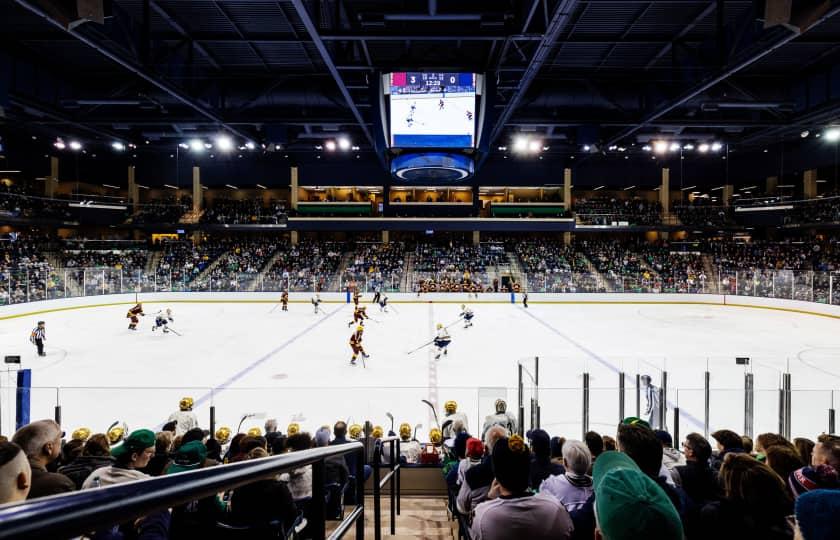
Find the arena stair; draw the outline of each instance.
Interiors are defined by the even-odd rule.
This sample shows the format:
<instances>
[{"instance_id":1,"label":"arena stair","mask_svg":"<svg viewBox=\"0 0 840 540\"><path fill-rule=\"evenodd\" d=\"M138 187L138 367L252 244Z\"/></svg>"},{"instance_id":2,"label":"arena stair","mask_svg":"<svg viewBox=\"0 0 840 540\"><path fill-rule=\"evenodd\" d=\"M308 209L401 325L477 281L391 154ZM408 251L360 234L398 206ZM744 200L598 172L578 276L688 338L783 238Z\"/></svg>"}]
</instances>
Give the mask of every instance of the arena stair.
<instances>
[{"instance_id":1,"label":"arena stair","mask_svg":"<svg viewBox=\"0 0 840 540\"><path fill-rule=\"evenodd\" d=\"M703 268L707 277L706 284L706 293L719 294L720 292L719 272L717 268L714 264L713 255L705 253L702 256Z\"/></svg>"},{"instance_id":2,"label":"arena stair","mask_svg":"<svg viewBox=\"0 0 840 540\"><path fill-rule=\"evenodd\" d=\"M510 274L520 285L521 290L530 290L530 286L528 282L527 274L523 272L517 256L514 252L508 252L507 256L510 266ZM501 276L498 277L501 283Z\"/></svg>"},{"instance_id":3,"label":"arena stair","mask_svg":"<svg viewBox=\"0 0 840 540\"><path fill-rule=\"evenodd\" d=\"M381 527L382 538L389 540L448 540L458 538L457 522L450 520L447 511L447 502L445 498L437 497L401 497L400 514L397 518L396 523L395 536L390 536L390 500L383 494L381 501L381 514L382 518ZM366 497L365 504L365 538L374 538L373 515L373 497ZM339 521L328 521L326 527L328 536L336 527ZM343 538L355 538L355 528L351 528Z\"/></svg>"},{"instance_id":4,"label":"arena stair","mask_svg":"<svg viewBox=\"0 0 840 540\"><path fill-rule=\"evenodd\" d=\"M144 275L151 275L155 272L159 265L161 258L162 260L163 252L160 250L151 251L144 268Z\"/></svg>"},{"instance_id":5,"label":"arena stair","mask_svg":"<svg viewBox=\"0 0 840 540\"><path fill-rule=\"evenodd\" d=\"M222 252L195 278L191 281L198 283L206 281L209 277L215 268L224 260L226 260L227 256L230 254L230 250L226 250Z\"/></svg>"},{"instance_id":6,"label":"arena stair","mask_svg":"<svg viewBox=\"0 0 840 540\"><path fill-rule=\"evenodd\" d=\"M405 270L402 277L400 287L400 291L405 292L412 292L413 288L413 280L415 254L410 252L405 254L405 261L404 266Z\"/></svg>"},{"instance_id":7,"label":"arena stair","mask_svg":"<svg viewBox=\"0 0 840 540\"><path fill-rule=\"evenodd\" d=\"M284 248L275 249L272 255L259 271L257 278L249 286L247 290L251 292L260 290L262 284L264 283L266 275L271 271L277 261L285 252Z\"/></svg>"}]
</instances>

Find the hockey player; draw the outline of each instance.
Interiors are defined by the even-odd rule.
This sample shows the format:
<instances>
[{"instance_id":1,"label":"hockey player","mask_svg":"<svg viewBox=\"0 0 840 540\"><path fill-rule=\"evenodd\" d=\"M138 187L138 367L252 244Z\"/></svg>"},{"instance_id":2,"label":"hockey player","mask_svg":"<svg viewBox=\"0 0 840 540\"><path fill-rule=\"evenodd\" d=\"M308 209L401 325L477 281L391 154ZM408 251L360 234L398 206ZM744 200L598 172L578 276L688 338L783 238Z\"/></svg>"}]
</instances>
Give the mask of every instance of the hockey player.
<instances>
[{"instance_id":1,"label":"hockey player","mask_svg":"<svg viewBox=\"0 0 840 540\"><path fill-rule=\"evenodd\" d=\"M168 322L174 322L172 311L169 307L164 311L159 311L154 315L156 315L155 324L152 329L154 331L158 328L162 328L162 333L169 333Z\"/></svg>"},{"instance_id":2,"label":"hockey player","mask_svg":"<svg viewBox=\"0 0 840 540\"><path fill-rule=\"evenodd\" d=\"M360 353L365 360L370 357L364 350L362 343L364 328L361 324L351 336L349 343L353 352L351 359L351 365L356 365L356 359Z\"/></svg>"},{"instance_id":3,"label":"hockey player","mask_svg":"<svg viewBox=\"0 0 840 540\"><path fill-rule=\"evenodd\" d=\"M527 309L528 307L528 295L527 291L523 291L523 295L522 299L523 307Z\"/></svg>"},{"instance_id":4,"label":"hockey player","mask_svg":"<svg viewBox=\"0 0 840 540\"><path fill-rule=\"evenodd\" d=\"M176 422L176 437L182 435L188 431L199 426L197 417L192 410L194 403L193 397L183 397L179 403L179 411L172 413L168 419L168 422Z\"/></svg>"},{"instance_id":5,"label":"hockey player","mask_svg":"<svg viewBox=\"0 0 840 540\"><path fill-rule=\"evenodd\" d=\"M453 400L445 401L444 408L445 414L442 426L442 431L444 439L448 439L454 437L456 434L453 429L455 422L461 422L464 430L468 431L468 420L466 414L457 412L457 403Z\"/></svg>"},{"instance_id":6,"label":"hockey player","mask_svg":"<svg viewBox=\"0 0 840 540\"><path fill-rule=\"evenodd\" d=\"M355 289L353 295L353 302L355 307L358 307L359 305L361 295L358 290L359 289Z\"/></svg>"},{"instance_id":7,"label":"hockey player","mask_svg":"<svg viewBox=\"0 0 840 540\"><path fill-rule=\"evenodd\" d=\"M380 311L383 312L388 313L387 304L388 300L388 296L382 296L378 303L379 303Z\"/></svg>"},{"instance_id":8,"label":"hockey player","mask_svg":"<svg viewBox=\"0 0 840 540\"><path fill-rule=\"evenodd\" d=\"M517 432L518 424L514 415L506 411L506 402L500 398L495 401L495 414L486 417L482 432L482 441L490 427L499 426L505 428L508 432L510 434Z\"/></svg>"},{"instance_id":9,"label":"hockey player","mask_svg":"<svg viewBox=\"0 0 840 540\"><path fill-rule=\"evenodd\" d=\"M462 304L461 307L462 311L460 315L458 315L464 319L464 328L468 328L473 326L472 320L474 316L473 311L469 308Z\"/></svg>"},{"instance_id":10,"label":"hockey player","mask_svg":"<svg viewBox=\"0 0 840 540\"><path fill-rule=\"evenodd\" d=\"M145 316L145 313L143 311L142 304L138 302L138 303L127 312L126 318L130 318L128 329L136 331L140 316Z\"/></svg>"},{"instance_id":11,"label":"hockey player","mask_svg":"<svg viewBox=\"0 0 840 540\"><path fill-rule=\"evenodd\" d=\"M646 401L645 409L642 418L647 421L652 430L662 429L660 419L660 401L659 390L652 382L652 378L648 375L643 375L640 377L641 389L644 393Z\"/></svg>"},{"instance_id":12,"label":"hockey player","mask_svg":"<svg viewBox=\"0 0 840 540\"><path fill-rule=\"evenodd\" d=\"M451 342L451 337L445 327L439 322L436 327L437 329L437 333L432 343L437 347L437 353L434 359L438 360L442 354L446 355L448 346Z\"/></svg>"},{"instance_id":13,"label":"hockey player","mask_svg":"<svg viewBox=\"0 0 840 540\"><path fill-rule=\"evenodd\" d=\"M30 340L37 348L37 354L42 357L47 355L44 350L45 334L45 321L38 321L36 327L31 332L30 336Z\"/></svg>"},{"instance_id":14,"label":"hockey player","mask_svg":"<svg viewBox=\"0 0 840 540\"><path fill-rule=\"evenodd\" d=\"M315 314L319 314L319 307L322 302L319 294L316 294L314 298L311 299L311 302L314 307L314 312Z\"/></svg>"},{"instance_id":15,"label":"hockey player","mask_svg":"<svg viewBox=\"0 0 840 540\"><path fill-rule=\"evenodd\" d=\"M357 323L363 326L364 322L364 319L370 319L366 313L366 306L358 306L354 310L353 316L353 320L348 323L348 327L352 326L352 325Z\"/></svg>"},{"instance_id":16,"label":"hockey player","mask_svg":"<svg viewBox=\"0 0 840 540\"><path fill-rule=\"evenodd\" d=\"M400 456L405 459L406 463L410 464L414 464L418 463L421 451L420 445L418 441L412 439L412 427L407 423L402 423L399 427L399 435L401 440L400 445Z\"/></svg>"},{"instance_id":17,"label":"hockey player","mask_svg":"<svg viewBox=\"0 0 840 540\"><path fill-rule=\"evenodd\" d=\"M288 291L283 291L281 295L282 312L283 311L288 311L288 303L289 299L288 295Z\"/></svg>"},{"instance_id":18,"label":"hockey player","mask_svg":"<svg viewBox=\"0 0 840 540\"><path fill-rule=\"evenodd\" d=\"M374 296L372 302L376 304L380 303L381 295L380 287L381 286L377 285L374 288Z\"/></svg>"}]
</instances>

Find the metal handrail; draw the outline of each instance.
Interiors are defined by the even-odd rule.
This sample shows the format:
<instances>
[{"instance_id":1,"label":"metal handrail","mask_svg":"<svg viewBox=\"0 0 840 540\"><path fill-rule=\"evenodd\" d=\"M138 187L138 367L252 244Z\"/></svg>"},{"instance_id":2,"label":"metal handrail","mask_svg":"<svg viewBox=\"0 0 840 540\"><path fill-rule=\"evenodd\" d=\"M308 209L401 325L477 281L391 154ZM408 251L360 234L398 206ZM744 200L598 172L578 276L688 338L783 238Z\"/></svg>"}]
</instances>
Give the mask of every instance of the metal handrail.
<instances>
[{"instance_id":1,"label":"metal handrail","mask_svg":"<svg viewBox=\"0 0 840 540\"><path fill-rule=\"evenodd\" d=\"M274 478L278 473L308 465L313 465L312 484L312 515L324 517L310 523L311 537L320 540L325 538L325 508L324 461L328 458L355 453L358 470L363 470L364 448L359 441L345 444L318 448L260 459L252 460L83 491L46 497L15 504L0 505L0 539L75 537L103 527L126 522L147 514L181 505L260 480ZM364 538L364 487L362 482L357 482L356 508L341 522L339 529L329 538L338 540L356 522L356 539Z\"/></svg>"},{"instance_id":2,"label":"metal handrail","mask_svg":"<svg viewBox=\"0 0 840 540\"><path fill-rule=\"evenodd\" d=\"M380 501L381 489L390 481L390 535L395 535L396 521L396 515L399 515L400 497L400 476L401 466L399 462L400 450L400 438L396 436L389 436L376 441L373 457L373 481L374 503L374 540L381 540L381 506ZM390 458L389 471L383 479L380 475L380 468L382 460L382 448L385 443L389 444Z\"/></svg>"}]
</instances>

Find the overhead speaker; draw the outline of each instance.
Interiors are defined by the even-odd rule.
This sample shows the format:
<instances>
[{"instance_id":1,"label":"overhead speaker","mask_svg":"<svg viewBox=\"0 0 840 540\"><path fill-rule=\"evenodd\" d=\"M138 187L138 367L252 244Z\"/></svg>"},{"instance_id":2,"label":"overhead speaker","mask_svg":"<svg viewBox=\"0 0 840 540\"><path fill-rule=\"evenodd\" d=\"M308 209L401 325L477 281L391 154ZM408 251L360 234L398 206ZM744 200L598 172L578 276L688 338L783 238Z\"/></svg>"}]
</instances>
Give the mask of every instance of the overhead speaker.
<instances>
[{"instance_id":1,"label":"overhead speaker","mask_svg":"<svg viewBox=\"0 0 840 540\"><path fill-rule=\"evenodd\" d=\"M430 152L400 154L393 158L391 164L391 173L396 179L413 183L428 183L432 184L457 182L465 180L472 176L474 172L474 160L472 156L457 154Z\"/></svg>"},{"instance_id":2,"label":"overhead speaker","mask_svg":"<svg viewBox=\"0 0 840 540\"><path fill-rule=\"evenodd\" d=\"M828 11L831 6L831 0L764 0L764 28L782 25L788 26L800 32L808 29L811 25Z\"/></svg>"}]
</instances>

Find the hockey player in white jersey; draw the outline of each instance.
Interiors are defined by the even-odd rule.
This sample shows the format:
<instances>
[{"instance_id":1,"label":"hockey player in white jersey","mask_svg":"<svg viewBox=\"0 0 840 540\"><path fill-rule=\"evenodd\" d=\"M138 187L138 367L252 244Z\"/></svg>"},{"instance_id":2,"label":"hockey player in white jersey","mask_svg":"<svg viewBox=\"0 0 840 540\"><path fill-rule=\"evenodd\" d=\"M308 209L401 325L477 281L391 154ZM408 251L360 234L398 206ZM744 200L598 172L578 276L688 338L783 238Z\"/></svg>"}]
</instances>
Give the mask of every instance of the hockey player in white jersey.
<instances>
[{"instance_id":1,"label":"hockey player in white jersey","mask_svg":"<svg viewBox=\"0 0 840 540\"><path fill-rule=\"evenodd\" d=\"M464 319L464 328L468 328L473 326L472 320L474 316L473 311L469 308L462 304L461 307L461 312L459 316Z\"/></svg>"},{"instance_id":2,"label":"hockey player in white jersey","mask_svg":"<svg viewBox=\"0 0 840 540\"><path fill-rule=\"evenodd\" d=\"M163 333L169 333L168 323L174 322L173 312L170 308L166 308L168 309L156 312L155 324L152 328L153 331L161 327Z\"/></svg>"},{"instance_id":3,"label":"hockey player in white jersey","mask_svg":"<svg viewBox=\"0 0 840 540\"><path fill-rule=\"evenodd\" d=\"M469 431L468 424L468 419L465 414L457 411L457 404L453 399L445 402L444 407L445 415L442 424L442 434L444 439L448 439L454 437L456 434L453 429L454 424L460 421L466 431Z\"/></svg>"},{"instance_id":4,"label":"hockey player in white jersey","mask_svg":"<svg viewBox=\"0 0 840 540\"><path fill-rule=\"evenodd\" d=\"M452 339L446 328L439 322L436 327L437 328L437 332L433 342L437 350L435 357L436 360L440 358L441 354L447 355L447 346L451 343Z\"/></svg>"},{"instance_id":5,"label":"hockey player in white jersey","mask_svg":"<svg viewBox=\"0 0 840 540\"><path fill-rule=\"evenodd\" d=\"M516 433L518 428L518 423L516 417L511 413L506 411L507 403L501 399L497 399L495 403L495 414L487 416L485 420L482 432L482 440L484 440L487 432L492 426L500 426L504 428L508 431L508 434Z\"/></svg>"},{"instance_id":6,"label":"hockey player in white jersey","mask_svg":"<svg viewBox=\"0 0 840 540\"><path fill-rule=\"evenodd\" d=\"M314 308L314 312L315 314L319 314L319 307L322 302L319 294L316 294L314 298L311 299L311 303L313 304Z\"/></svg>"},{"instance_id":7,"label":"hockey player in white jersey","mask_svg":"<svg viewBox=\"0 0 840 540\"><path fill-rule=\"evenodd\" d=\"M179 403L179 411L172 413L168 419L168 422L176 422L176 436L182 435L191 429L199 427L197 416L192 410L194 403L193 397L183 397Z\"/></svg>"}]
</instances>

